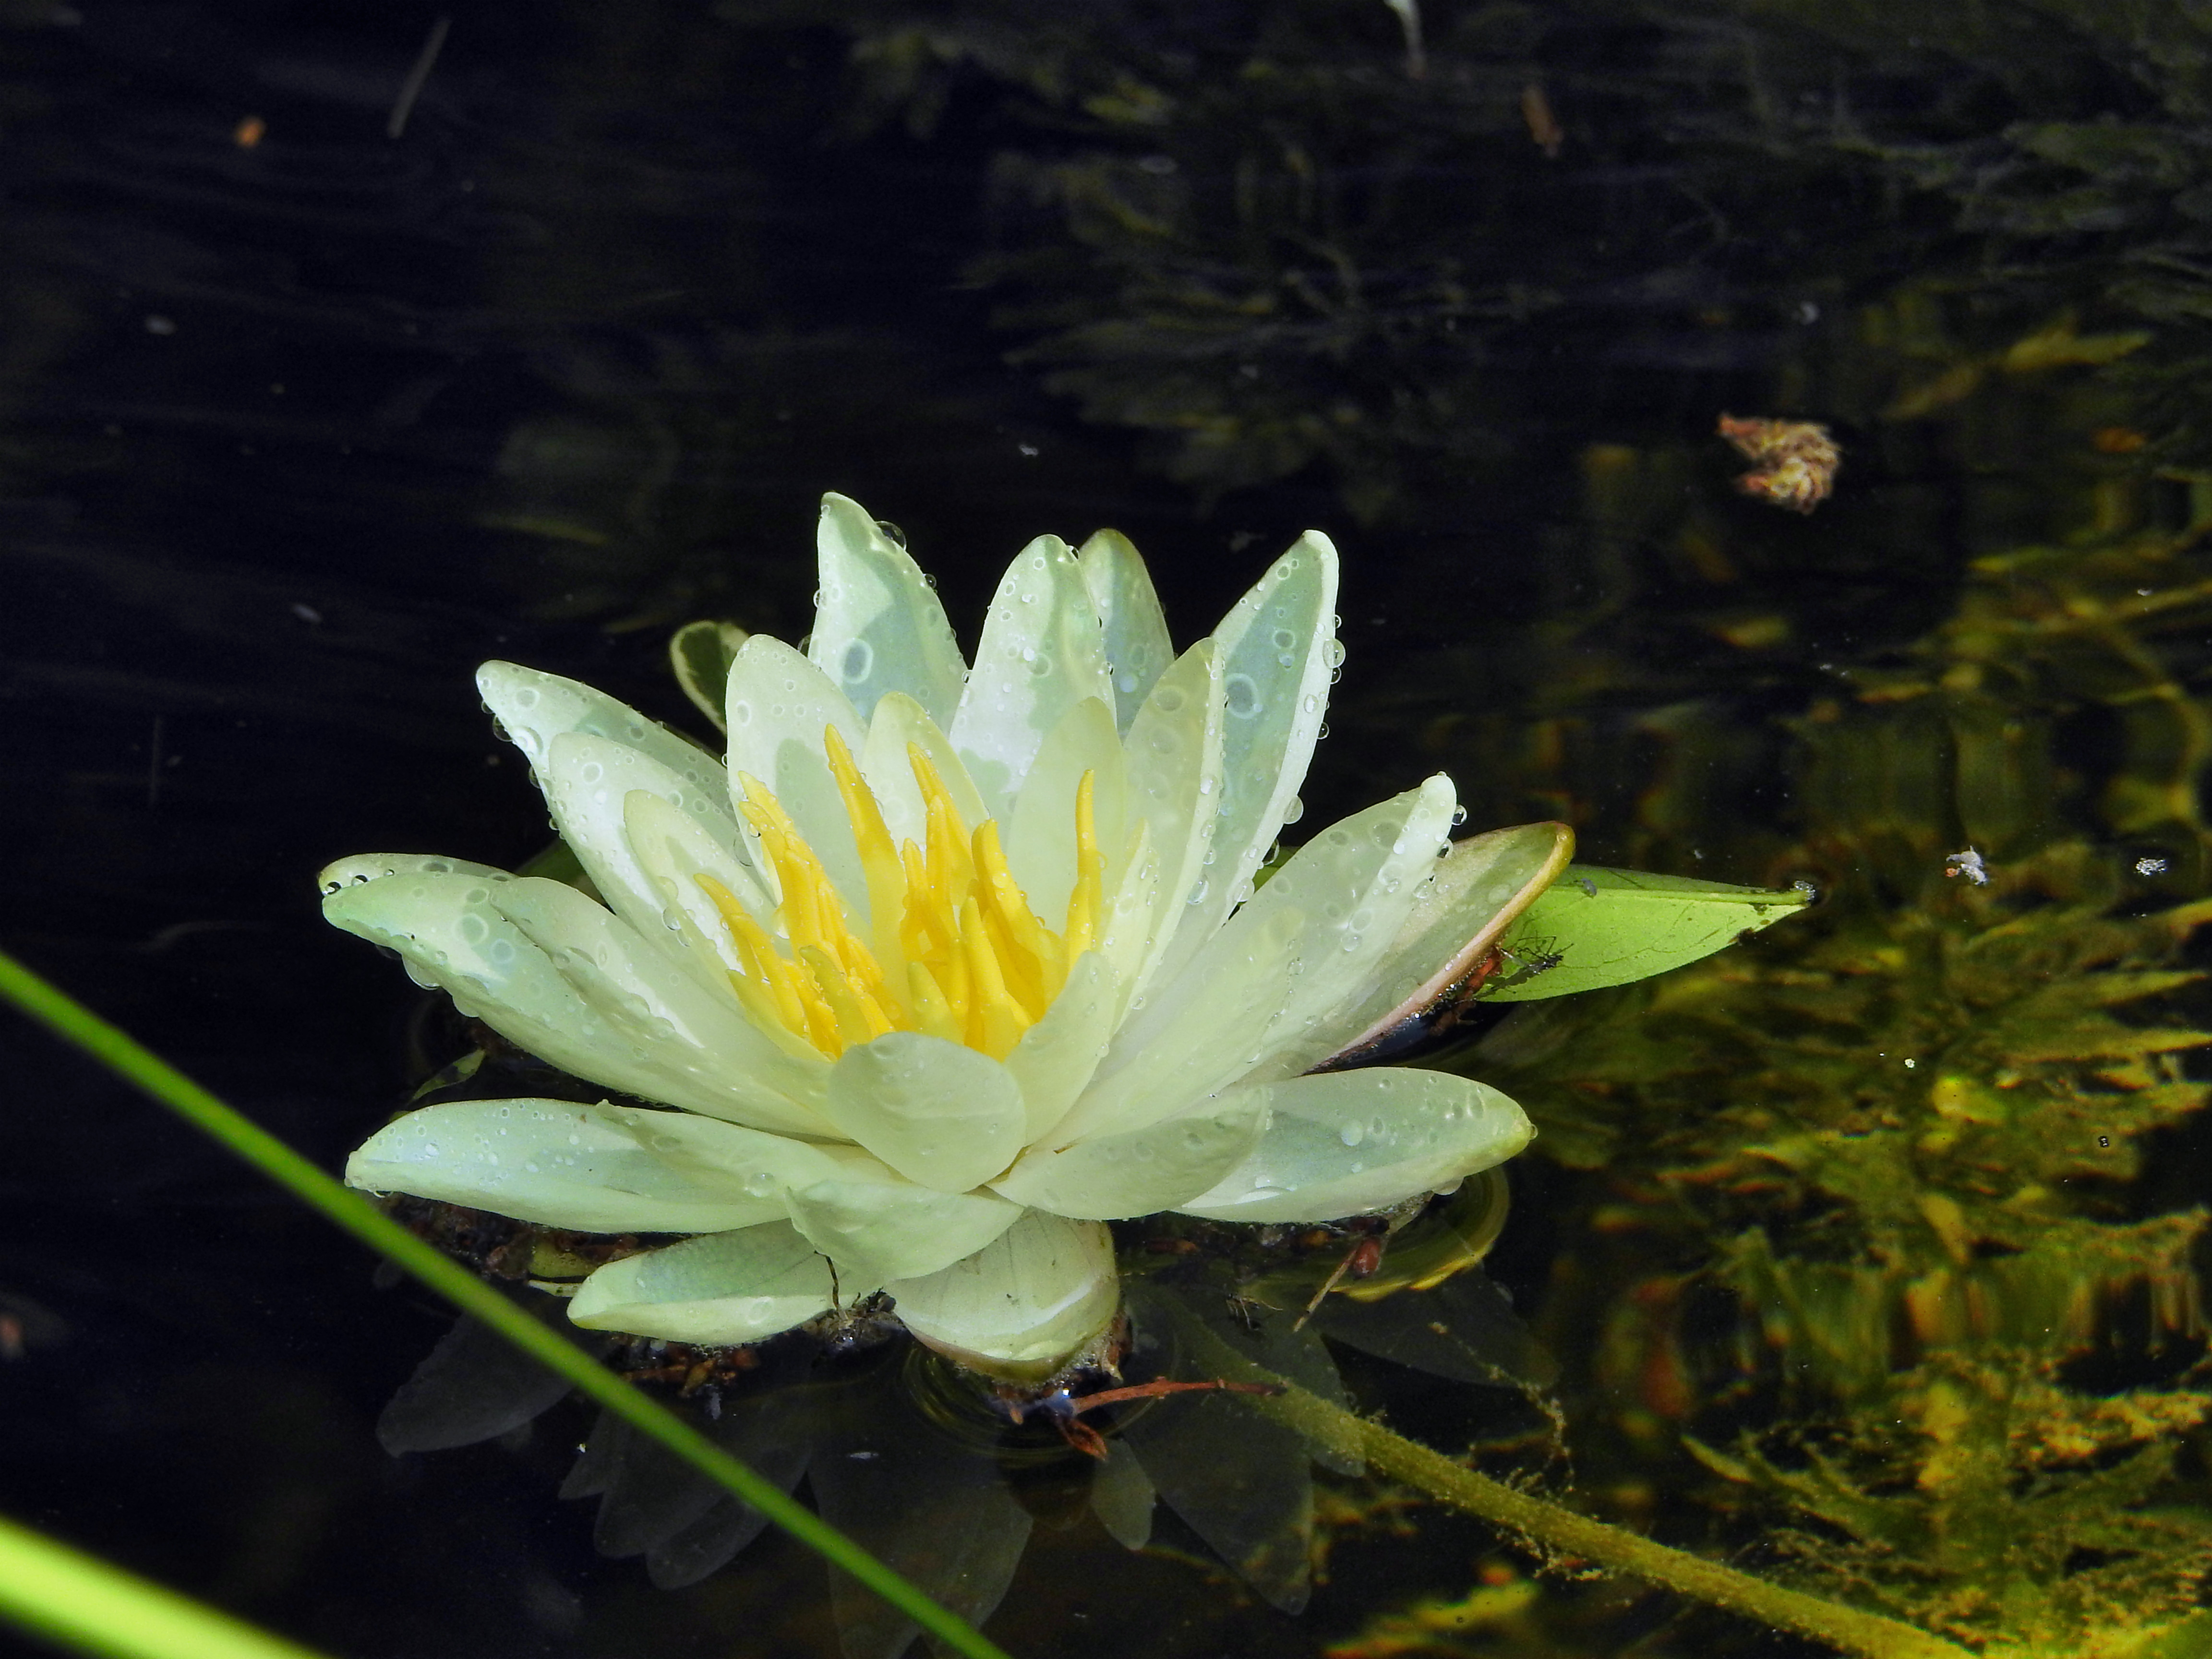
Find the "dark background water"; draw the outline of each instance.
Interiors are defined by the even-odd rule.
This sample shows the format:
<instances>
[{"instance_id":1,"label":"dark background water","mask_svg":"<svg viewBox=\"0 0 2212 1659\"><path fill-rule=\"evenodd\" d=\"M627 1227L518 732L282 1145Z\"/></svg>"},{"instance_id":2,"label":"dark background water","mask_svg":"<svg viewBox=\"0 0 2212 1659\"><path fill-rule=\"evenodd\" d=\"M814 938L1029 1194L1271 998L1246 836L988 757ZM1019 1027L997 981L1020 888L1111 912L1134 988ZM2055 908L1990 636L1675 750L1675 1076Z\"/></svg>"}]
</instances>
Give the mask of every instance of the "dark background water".
<instances>
[{"instance_id":1,"label":"dark background water","mask_svg":"<svg viewBox=\"0 0 2212 1659\"><path fill-rule=\"evenodd\" d=\"M1340 712L1306 798L1315 823L1449 763L1482 823L1568 812L1592 857L1755 882L1784 878L1796 805L1776 769L1789 718L1947 613L1969 556L2080 524L2103 486L2154 520L2185 488L2078 441L2109 404L2185 465L2203 428L2154 374L2125 394L2026 378L1948 422L1883 417L1904 386L1986 356L2071 303L2085 331L2159 315L2141 271L2192 252L2191 179L2051 159L2023 123L2160 118L2155 84L2048 8L2022 41L1928 40L1716 9L1432 7L1428 79L1407 78L1398 22L1384 5L725 9L665 3L459 10L399 137L386 129L435 7L0 3L0 932L12 950L330 1167L444 1054L397 968L319 921L313 873L343 853L422 848L511 865L543 844L544 809L477 706L470 673L494 653L578 677L696 729L665 666L668 627L707 614L796 639L808 626L815 501L834 488L900 526L969 640L1000 568L1031 534L1121 528L1148 554L1180 644L1197 636L1299 529L1330 532L1346 556ZM0 1301L21 1335L0 1361L0 1509L343 1655L828 1651L815 1567L774 1540L721 1580L668 1596L591 1553L586 1516L550 1496L583 1419L560 1413L518 1443L392 1461L374 1444L373 1418L443 1324L439 1310L160 1111L19 1024L8 1029ZM1463 1575L1481 1534L1431 1518L1420 1545L1353 1543L1304 1621L1255 1609L1191 1563L1123 1554L1093 1531L1043 1535L994 1631L1019 1653L1312 1651L1386 1595ZM1712 421L1724 410L1831 419L1847 443L1844 492L1809 520L1735 496ZM1499 1258L1525 1302L1546 1273L1541 1231ZM1548 86L1565 135L1549 155L1523 104ZM1152 115L1115 106L1139 72L1176 100ZM2003 220L2072 191L2104 193L2042 226ZM2157 367L2181 378L2194 337L2176 324Z\"/></svg>"}]
</instances>

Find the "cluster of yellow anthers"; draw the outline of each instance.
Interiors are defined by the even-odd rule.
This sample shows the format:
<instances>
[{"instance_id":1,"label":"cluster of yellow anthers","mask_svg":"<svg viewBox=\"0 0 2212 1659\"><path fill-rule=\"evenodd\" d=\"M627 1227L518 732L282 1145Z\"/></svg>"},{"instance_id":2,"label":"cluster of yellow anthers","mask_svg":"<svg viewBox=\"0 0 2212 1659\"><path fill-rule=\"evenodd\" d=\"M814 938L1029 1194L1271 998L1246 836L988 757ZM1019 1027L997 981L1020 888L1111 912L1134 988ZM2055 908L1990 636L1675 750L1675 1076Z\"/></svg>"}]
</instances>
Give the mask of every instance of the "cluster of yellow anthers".
<instances>
[{"instance_id":1,"label":"cluster of yellow anthers","mask_svg":"<svg viewBox=\"0 0 2212 1659\"><path fill-rule=\"evenodd\" d=\"M1083 775L1076 801L1078 863L1064 930L1055 933L1034 915L1006 865L994 819L969 830L926 751L910 745L908 757L926 807L926 848L893 844L877 801L834 726L825 731L825 750L860 850L870 911L869 941L860 939L822 864L769 789L743 772L743 814L754 829L781 889L776 918L792 949L788 957L730 890L705 873L695 878L725 919L744 967L729 976L744 1009L764 1030L788 1032L829 1058L893 1030L919 1030L1003 1059L1063 988L1070 965L1095 943L1105 861L1094 832L1092 774Z\"/></svg>"}]
</instances>

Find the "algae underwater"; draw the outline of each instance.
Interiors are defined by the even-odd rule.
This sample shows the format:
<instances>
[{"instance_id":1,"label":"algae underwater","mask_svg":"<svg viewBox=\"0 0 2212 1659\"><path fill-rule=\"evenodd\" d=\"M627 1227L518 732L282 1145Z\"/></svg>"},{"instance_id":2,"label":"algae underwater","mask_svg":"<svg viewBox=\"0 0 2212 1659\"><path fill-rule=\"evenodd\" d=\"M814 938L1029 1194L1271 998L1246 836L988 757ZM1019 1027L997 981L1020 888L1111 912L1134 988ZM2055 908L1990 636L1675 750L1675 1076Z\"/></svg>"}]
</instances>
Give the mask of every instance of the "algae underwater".
<instances>
[{"instance_id":1,"label":"algae underwater","mask_svg":"<svg viewBox=\"0 0 2212 1659\"><path fill-rule=\"evenodd\" d=\"M1178 14L965 6L576 9L527 34L455 15L394 138L386 128L438 19L12 13L5 71L15 354L3 369L13 746L8 945L332 1170L398 1112L472 1100L604 1098L322 927L305 878L349 847L418 848L556 878L543 807L469 683L488 657L592 687L716 751L712 686L744 638L809 633L817 496L836 488L896 517L965 645L1005 564L1038 532L1128 531L1185 644L1311 526L1342 550L1342 674L1285 843L1446 773L1474 830L1561 821L1590 865L1822 900L1769 931L1644 982L1515 1002L1576 968L1567 918L1515 923L1476 996L1387 1061L1501 1091L1535 1124L1528 1149L1382 1241L1358 1226L1115 1222L1132 1340L1118 1379L1250 1385L1015 1414L869 1313L841 1350L672 1348L547 1317L788 1485L926 1579L1015 1653L1759 1650L2187 1654L2203 1640L2202 1224L2207 482L2199 472L2192 20L2027 5L2002 27L1814 6L1397 9L1346 2ZM331 1651L888 1651L880 1607L650 1445L373 1268L369 1256L25 1030L0 1307L8 1513ZM394 1209L522 1302L602 1266L590 1235L395 1200ZM1802 514L1746 495L1721 416L1820 423L1843 454L1830 494Z\"/></svg>"}]
</instances>

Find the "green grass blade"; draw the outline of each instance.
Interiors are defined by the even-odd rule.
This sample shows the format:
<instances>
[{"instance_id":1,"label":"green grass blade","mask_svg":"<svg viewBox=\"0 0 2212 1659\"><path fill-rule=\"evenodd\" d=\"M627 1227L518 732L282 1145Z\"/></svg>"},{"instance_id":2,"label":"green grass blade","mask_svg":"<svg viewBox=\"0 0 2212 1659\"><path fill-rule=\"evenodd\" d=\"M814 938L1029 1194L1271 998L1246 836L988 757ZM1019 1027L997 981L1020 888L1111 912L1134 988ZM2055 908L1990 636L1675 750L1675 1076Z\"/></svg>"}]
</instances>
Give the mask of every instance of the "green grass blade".
<instances>
[{"instance_id":1,"label":"green grass blade","mask_svg":"<svg viewBox=\"0 0 2212 1659\"><path fill-rule=\"evenodd\" d=\"M37 1634L78 1650L123 1659L319 1659L317 1654L0 1516L0 1617Z\"/></svg>"},{"instance_id":2,"label":"green grass blade","mask_svg":"<svg viewBox=\"0 0 2212 1659\"><path fill-rule=\"evenodd\" d=\"M0 951L0 995L245 1158L314 1209L567 1379L578 1389L688 1462L969 1659L1008 1659L978 1631L738 1459L695 1432L678 1418L511 1304L498 1291L404 1229L361 1196L9 956Z\"/></svg>"}]
</instances>

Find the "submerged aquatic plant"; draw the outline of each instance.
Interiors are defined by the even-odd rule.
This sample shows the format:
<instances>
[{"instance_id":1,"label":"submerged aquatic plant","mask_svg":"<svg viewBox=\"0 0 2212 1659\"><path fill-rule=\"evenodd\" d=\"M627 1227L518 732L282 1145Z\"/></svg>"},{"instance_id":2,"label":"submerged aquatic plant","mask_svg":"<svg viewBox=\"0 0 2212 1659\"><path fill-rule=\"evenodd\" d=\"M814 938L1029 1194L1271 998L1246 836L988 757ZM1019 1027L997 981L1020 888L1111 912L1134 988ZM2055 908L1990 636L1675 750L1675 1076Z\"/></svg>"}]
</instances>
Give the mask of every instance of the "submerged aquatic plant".
<instances>
[{"instance_id":1,"label":"submerged aquatic plant","mask_svg":"<svg viewBox=\"0 0 2212 1659\"><path fill-rule=\"evenodd\" d=\"M1205 640L1176 658L1145 567L1124 538L1103 532L1076 554L1054 537L1033 542L1001 581L970 672L922 573L854 502L830 495L821 514L821 608L807 653L757 635L737 647L726 683L727 765L586 686L498 662L478 675L488 704L520 748L595 892L448 859L372 854L323 872L330 920L404 957L414 976L541 1059L652 1105L515 1099L431 1104L400 1118L354 1154L349 1182L584 1231L685 1236L599 1266L574 1293L577 1324L710 1346L751 1343L884 1291L916 1337L964 1363L1019 1382L1044 1379L1095 1347L1119 1305L1109 1220L1175 1209L1218 1220L1304 1223L1390 1208L1510 1157L1530 1133L1517 1106L1480 1081L1404 1068L1304 1075L1458 979L1563 867L1571 839L1561 825L1529 825L1449 845L1455 793L1442 775L1322 832L1254 889L1312 753L1335 664L1334 549L1309 533Z\"/></svg>"}]
</instances>

